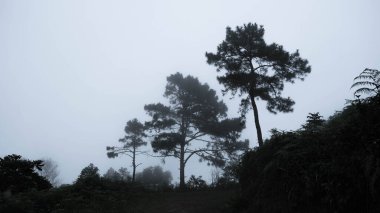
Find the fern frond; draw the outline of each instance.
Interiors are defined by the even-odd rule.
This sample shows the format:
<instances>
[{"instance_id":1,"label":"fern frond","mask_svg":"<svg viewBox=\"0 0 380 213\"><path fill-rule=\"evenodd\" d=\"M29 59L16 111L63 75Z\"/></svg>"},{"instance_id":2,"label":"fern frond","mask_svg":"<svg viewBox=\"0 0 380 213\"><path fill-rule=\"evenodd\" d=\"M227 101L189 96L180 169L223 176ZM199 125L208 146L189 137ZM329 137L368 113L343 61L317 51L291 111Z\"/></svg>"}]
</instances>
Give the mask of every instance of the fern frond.
<instances>
[{"instance_id":1,"label":"fern frond","mask_svg":"<svg viewBox=\"0 0 380 213\"><path fill-rule=\"evenodd\" d=\"M375 92L374 89L370 88L363 87L361 88L360 88L354 92L354 95L361 94L369 94Z\"/></svg>"},{"instance_id":2,"label":"fern frond","mask_svg":"<svg viewBox=\"0 0 380 213\"><path fill-rule=\"evenodd\" d=\"M366 81L358 81L360 82L355 82L351 87L351 88L359 86L371 86L375 87L378 85L372 82Z\"/></svg>"},{"instance_id":3,"label":"fern frond","mask_svg":"<svg viewBox=\"0 0 380 213\"><path fill-rule=\"evenodd\" d=\"M357 87L355 88L359 88L354 93L355 96L358 96L358 94L379 94L380 90L380 71L378 70L365 68L357 77L354 78L354 82L351 87L352 88Z\"/></svg>"}]
</instances>

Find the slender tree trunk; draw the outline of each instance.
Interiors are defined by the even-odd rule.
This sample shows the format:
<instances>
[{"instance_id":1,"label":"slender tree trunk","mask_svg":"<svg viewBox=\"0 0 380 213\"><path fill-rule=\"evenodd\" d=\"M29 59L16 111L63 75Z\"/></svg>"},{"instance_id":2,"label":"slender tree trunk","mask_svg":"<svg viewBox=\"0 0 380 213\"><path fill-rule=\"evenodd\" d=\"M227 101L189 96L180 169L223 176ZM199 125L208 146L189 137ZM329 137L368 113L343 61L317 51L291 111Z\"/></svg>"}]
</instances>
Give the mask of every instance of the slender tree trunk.
<instances>
[{"instance_id":1,"label":"slender tree trunk","mask_svg":"<svg viewBox=\"0 0 380 213\"><path fill-rule=\"evenodd\" d=\"M135 178L136 166L137 168L135 159L136 157L136 152L135 154L136 150L134 147L133 152L132 164L133 168L132 179L132 183L136 182L135 181Z\"/></svg>"},{"instance_id":2,"label":"slender tree trunk","mask_svg":"<svg viewBox=\"0 0 380 213\"><path fill-rule=\"evenodd\" d=\"M184 144L181 144L180 157L180 190L183 191L185 190L185 164L184 160L185 162L184 156L185 152L184 154Z\"/></svg>"},{"instance_id":3,"label":"slender tree trunk","mask_svg":"<svg viewBox=\"0 0 380 213\"><path fill-rule=\"evenodd\" d=\"M261 128L259 121L259 118L257 106L255 102L254 96L251 91L250 93L250 97L253 110L254 114L255 127L256 127L258 142L260 148L263 144L263 142Z\"/></svg>"},{"instance_id":4,"label":"slender tree trunk","mask_svg":"<svg viewBox=\"0 0 380 213\"><path fill-rule=\"evenodd\" d=\"M259 146L260 148L263 144L262 134L260 125L259 120L259 118L257 106L255 102L254 89L252 89L256 87L256 85L255 70L253 64L252 65L252 60L251 58L249 65L250 65L251 73L250 73L255 80L250 84L249 96L250 96L252 106L254 113L254 118L258 141Z\"/></svg>"}]
</instances>

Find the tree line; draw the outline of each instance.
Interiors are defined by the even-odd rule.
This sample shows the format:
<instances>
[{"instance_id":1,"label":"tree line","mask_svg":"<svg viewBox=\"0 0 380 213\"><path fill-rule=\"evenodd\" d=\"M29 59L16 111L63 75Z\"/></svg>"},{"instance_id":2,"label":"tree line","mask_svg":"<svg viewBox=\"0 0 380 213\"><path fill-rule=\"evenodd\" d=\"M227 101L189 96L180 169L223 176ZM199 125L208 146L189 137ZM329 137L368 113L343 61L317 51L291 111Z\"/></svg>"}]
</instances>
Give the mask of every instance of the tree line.
<instances>
[{"instance_id":1,"label":"tree line","mask_svg":"<svg viewBox=\"0 0 380 213\"><path fill-rule=\"evenodd\" d=\"M125 128L126 136L119 140L123 145L107 147L108 156L112 158L122 154L128 155L132 160L133 172L136 168L136 154L148 154L137 149L147 143L143 139L149 135L152 139L151 144L154 152L159 153L161 157L175 157L179 160L180 180L181 189L185 187L185 168L188 161L191 157L196 156L210 164L222 167L230 159L235 159L239 152L246 151L249 146L249 140L240 140L240 135L245 126L245 116L249 109L253 109L259 147L263 145L263 141L256 99L267 101L267 108L271 113L282 112L291 112L295 102L288 97L284 99L281 95L285 82L294 83L295 79L303 79L311 70L307 60L301 58L298 51L291 53L284 50L282 46L275 43L267 44L264 40L264 27L249 23L233 30L227 27L225 40L218 46L216 53L206 53L207 63L216 67L218 72L224 72L223 76L218 76L218 80L225 88L224 93L231 92L233 96L237 94L241 99L240 109L242 117L234 118L227 118L227 106L217 97L216 92L192 76L184 76L179 72L168 77L164 97L168 99L169 104L158 103L145 105L144 109L152 119L142 124L136 119L128 121Z\"/></svg>"}]
</instances>

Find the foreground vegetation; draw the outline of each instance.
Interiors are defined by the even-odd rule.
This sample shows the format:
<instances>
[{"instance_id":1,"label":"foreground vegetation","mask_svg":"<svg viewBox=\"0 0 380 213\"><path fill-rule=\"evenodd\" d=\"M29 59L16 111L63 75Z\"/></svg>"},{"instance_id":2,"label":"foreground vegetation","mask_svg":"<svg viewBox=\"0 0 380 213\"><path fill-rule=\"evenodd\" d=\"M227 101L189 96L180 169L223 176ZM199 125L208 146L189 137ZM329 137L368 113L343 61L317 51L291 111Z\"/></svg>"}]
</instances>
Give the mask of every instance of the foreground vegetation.
<instances>
[{"instance_id":1,"label":"foreground vegetation","mask_svg":"<svg viewBox=\"0 0 380 213\"><path fill-rule=\"evenodd\" d=\"M270 139L266 141L262 147L254 149L245 155L242 162L240 174L240 181L242 192L240 201L236 206L243 212L380 212L380 94L364 100L358 99L342 111L335 114L325 121L316 113L309 116L305 125L297 131L283 132L274 130Z\"/></svg>"},{"instance_id":2,"label":"foreground vegetation","mask_svg":"<svg viewBox=\"0 0 380 213\"><path fill-rule=\"evenodd\" d=\"M41 213L56 212L122 212L210 212L208 213L224 211L229 208L231 198L236 197L236 190L229 188L210 188L194 189L182 192L177 190L168 188L161 190L150 190L138 184L131 185L121 182L111 182L102 180L98 182L97 185L92 186L75 184L44 191L31 191L14 195L7 198L3 196L0 200L0 212Z\"/></svg>"}]
</instances>

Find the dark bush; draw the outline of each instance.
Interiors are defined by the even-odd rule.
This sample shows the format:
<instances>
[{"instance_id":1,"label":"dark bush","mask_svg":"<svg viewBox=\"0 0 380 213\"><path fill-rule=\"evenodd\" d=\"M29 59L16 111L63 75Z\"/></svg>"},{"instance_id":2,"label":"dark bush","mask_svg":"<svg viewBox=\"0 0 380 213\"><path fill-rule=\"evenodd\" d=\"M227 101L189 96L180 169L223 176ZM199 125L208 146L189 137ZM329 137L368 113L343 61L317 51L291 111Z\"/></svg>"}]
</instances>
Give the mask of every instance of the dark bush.
<instances>
[{"instance_id":1,"label":"dark bush","mask_svg":"<svg viewBox=\"0 0 380 213\"><path fill-rule=\"evenodd\" d=\"M39 190L48 189L52 187L52 186L48 180L38 174L36 170L41 170L43 163L41 160L31 161L23 158L19 155L13 154L0 159L0 192L1 194L5 193L10 195L16 193L24 192L32 190Z\"/></svg>"},{"instance_id":2,"label":"dark bush","mask_svg":"<svg viewBox=\"0 0 380 213\"><path fill-rule=\"evenodd\" d=\"M349 106L342 111L337 113L325 122L313 122L319 126L305 124L303 129L293 132L275 132L270 139L266 141L262 147L254 149L246 154L243 159L240 171L240 180L242 191L242 195L238 204L243 211L254 212L379 212L380 190L380 102L378 96L357 104Z\"/></svg>"},{"instance_id":3,"label":"dark bush","mask_svg":"<svg viewBox=\"0 0 380 213\"><path fill-rule=\"evenodd\" d=\"M196 176L192 175L191 176L187 182L186 185L187 189L194 190L199 190L206 189L208 187L206 181L202 179L202 176L194 177Z\"/></svg>"}]
</instances>

